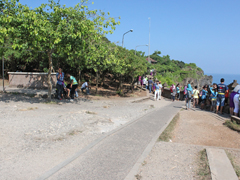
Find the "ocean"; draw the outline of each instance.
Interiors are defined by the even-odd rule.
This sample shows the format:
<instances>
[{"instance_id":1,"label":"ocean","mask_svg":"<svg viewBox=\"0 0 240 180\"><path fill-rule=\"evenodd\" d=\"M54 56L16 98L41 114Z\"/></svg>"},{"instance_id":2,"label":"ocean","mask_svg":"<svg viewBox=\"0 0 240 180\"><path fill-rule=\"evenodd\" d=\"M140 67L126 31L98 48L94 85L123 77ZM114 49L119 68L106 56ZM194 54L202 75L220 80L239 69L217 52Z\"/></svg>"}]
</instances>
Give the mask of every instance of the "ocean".
<instances>
[{"instance_id":1,"label":"ocean","mask_svg":"<svg viewBox=\"0 0 240 180\"><path fill-rule=\"evenodd\" d=\"M216 84L220 83L220 79L223 78L225 79L225 84L227 85L233 82L233 80L237 80L237 81L240 85L240 74L212 74L206 73L206 75L212 75L213 77L213 83L218 83Z\"/></svg>"}]
</instances>

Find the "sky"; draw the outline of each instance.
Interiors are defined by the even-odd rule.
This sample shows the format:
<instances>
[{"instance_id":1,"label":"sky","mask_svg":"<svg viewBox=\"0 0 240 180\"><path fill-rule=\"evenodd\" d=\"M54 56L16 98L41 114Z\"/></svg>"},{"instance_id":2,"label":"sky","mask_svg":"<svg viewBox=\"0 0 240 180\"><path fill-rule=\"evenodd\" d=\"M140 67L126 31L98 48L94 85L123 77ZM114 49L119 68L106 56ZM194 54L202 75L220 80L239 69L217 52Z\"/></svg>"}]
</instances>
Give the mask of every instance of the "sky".
<instances>
[{"instance_id":1,"label":"sky","mask_svg":"<svg viewBox=\"0 0 240 180\"><path fill-rule=\"evenodd\" d=\"M120 17L120 22L113 34L106 36L109 40L122 46L122 37L124 33L133 28L133 32L127 33L124 37L124 47L128 49L135 49L138 45L137 50L145 52L145 55L148 55L148 46L138 46L149 44L149 31L150 33L150 54L157 50L161 51L162 55L169 55L171 59L178 60L188 63L194 63L204 70L205 74L240 74L240 36L239 32L240 28L240 0L149 0L93 0L89 2L89 9L98 9L106 12L110 12L110 16L116 18ZM34 8L38 6L42 3L48 2L48 0L20 0L19 2ZM73 6L81 0L61 0L60 3L69 6ZM93 6L91 2L94 2Z\"/></svg>"}]
</instances>

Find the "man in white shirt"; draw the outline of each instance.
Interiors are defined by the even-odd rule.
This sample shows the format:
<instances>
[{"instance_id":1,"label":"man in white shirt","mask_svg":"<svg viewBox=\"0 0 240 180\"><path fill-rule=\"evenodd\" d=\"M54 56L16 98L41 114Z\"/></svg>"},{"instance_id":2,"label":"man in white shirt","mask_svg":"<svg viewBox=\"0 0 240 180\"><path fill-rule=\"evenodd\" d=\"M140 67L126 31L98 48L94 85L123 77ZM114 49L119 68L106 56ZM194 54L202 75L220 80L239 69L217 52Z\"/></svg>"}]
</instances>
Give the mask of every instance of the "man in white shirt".
<instances>
[{"instance_id":1,"label":"man in white shirt","mask_svg":"<svg viewBox=\"0 0 240 180\"><path fill-rule=\"evenodd\" d=\"M160 86L159 91L159 99L161 100L162 87L161 81L159 81L159 88Z\"/></svg>"},{"instance_id":2,"label":"man in white shirt","mask_svg":"<svg viewBox=\"0 0 240 180\"><path fill-rule=\"evenodd\" d=\"M87 81L83 83L81 89L81 90L83 94L83 90L86 89L86 92L89 96L89 91L88 80L85 80Z\"/></svg>"}]
</instances>

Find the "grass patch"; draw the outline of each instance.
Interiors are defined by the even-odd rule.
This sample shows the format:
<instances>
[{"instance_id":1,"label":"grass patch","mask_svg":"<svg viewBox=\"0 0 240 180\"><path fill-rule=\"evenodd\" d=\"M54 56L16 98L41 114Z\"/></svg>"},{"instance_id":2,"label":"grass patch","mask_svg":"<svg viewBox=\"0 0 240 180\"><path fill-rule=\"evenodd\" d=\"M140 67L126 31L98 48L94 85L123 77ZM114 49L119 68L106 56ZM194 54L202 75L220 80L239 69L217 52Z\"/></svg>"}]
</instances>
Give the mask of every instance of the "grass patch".
<instances>
[{"instance_id":1,"label":"grass patch","mask_svg":"<svg viewBox=\"0 0 240 180\"><path fill-rule=\"evenodd\" d=\"M142 176L138 174L134 176L136 177L135 178L138 180L142 179Z\"/></svg>"},{"instance_id":2,"label":"grass patch","mask_svg":"<svg viewBox=\"0 0 240 180\"><path fill-rule=\"evenodd\" d=\"M233 167L235 171L237 176L240 177L240 167L237 165L236 164L232 155L230 154L232 153L230 153L226 151L225 151Z\"/></svg>"},{"instance_id":3,"label":"grass patch","mask_svg":"<svg viewBox=\"0 0 240 180\"><path fill-rule=\"evenodd\" d=\"M56 101L46 101L42 103L46 104L58 104L58 102Z\"/></svg>"},{"instance_id":4,"label":"grass patch","mask_svg":"<svg viewBox=\"0 0 240 180\"><path fill-rule=\"evenodd\" d=\"M88 114L98 114L96 112L88 111L85 112Z\"/></svg>"},{"instance_id":5,"label":"grass patch","mask_svg":"<svg viewBox=\"0 0 240 180\"><path fill-rule=\"evenodd\" d=\"M175 127L178 120L179 120L180 114L178 113L172 120L167 127L162 133L159 137L158 140L161 141L169 142L170 139L172 139L173 131Z\"/></svg>"},{"instance_id":6,"label":"grass patch","mask_svg":"<svg viewBox=\"0 0 240 180\"><path fill-rule=\"evenodd\" d=\"M155 106L154 105L150 105L150 108L155 108Z\"/></svg>"},{"instance_id":7,"label":"grass patch","mask_svg":"<svg viewBox=\"0 0 240 180\"><path fill-rule=\"evenodd\" d=\"M30 107L26 109L19 109L19 111L26 111L38 109L38 107Z\"/></svg>"},{"instance_id":8,"label":"grass patch","mask_svg":"<svg viewBox=\"0 0 240 180\"><path fill-rule=\"evenodd\" d=\"M240 125L238 124L234 121L233 122L229 120L228 120L223 124L233 130L240 132Z\"/></svg>"},{"instance_id":9,"label":"grass patch","mask_svg":"<svg viewBox=\"0 0 240 180\"><path fill-rule=\"evenodd\" d=\"M198 161L197 159L198 167L197 174L200 180L211 180L212 178L211 179L211 174L208 161L206 149L203 149L203 150L199 152Z\"/></svg>"},{"instance_id":10,"label":"grass patch","mask_svg":"<svg viewBox=\"0 0 240 180\"><path fill-rule=\"evenodd\" d=\"M69 132L68 135L72 136L76 135L80 133L82 133L82 131L77 130L73 130Z\"/></svg>"}]
</instances>

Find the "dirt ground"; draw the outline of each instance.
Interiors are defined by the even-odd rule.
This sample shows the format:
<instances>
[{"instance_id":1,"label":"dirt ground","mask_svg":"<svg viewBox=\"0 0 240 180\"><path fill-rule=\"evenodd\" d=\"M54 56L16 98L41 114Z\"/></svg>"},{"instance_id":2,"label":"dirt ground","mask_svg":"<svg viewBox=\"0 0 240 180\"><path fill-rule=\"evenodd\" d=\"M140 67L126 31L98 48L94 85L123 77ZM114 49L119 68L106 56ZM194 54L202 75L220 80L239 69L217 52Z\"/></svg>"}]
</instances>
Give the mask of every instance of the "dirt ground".
<instances>
[{"instance_id":1,"label":"dirt ground","mask_svg":"<svg viewBox=\"0 0 240 180\"><path fill-rule=\"evenodd\" d=\"M51 103L46 103L45 99L28 96L24 96L20 94L6 94L0 93L0 169L1 179L35 179L48 170L70 157L81 149L85 147L98 138L118 127L145 114L169 104L171 102L166 100L156 101L150 100L139 103L132 103L132 101L138 99L138 93L142 95L143 92L138 92L130 98L120 97L113 97L91 96L87 98L81 96L72 103L67 100L58 101Z\"/></svg>"},{"instance_id":2,"label":"dirt ground","mask_svg":"<svg viewBox=\"0 0 240 180\"><path fill-rule=\"evenodd\" d=\"M190 180L188 179L197 180L202 179L209 178L209 176L199 176L198 172L199 152L209 146L221 148L230 153L235 164L240 167L240 133L234 131L223 125L223 123L230 117L226 116L220 116L206 111L192 110L187 111L182 109L180 112L180 116L174 129L172 139L168 142L157 142L151 152L142 164L142 165L135 179L147 180L170 179L183 179Z\"/></svg>"},{"instance_id":3,"label":"dirt ground","mask_svg":"<svg viewBox=\"0 0 240 180\"><path fill-rule=\"evenodd\" d=\"M180 118L175 129L174 134L174 138L171 140L174 142L188 144L200 145L207 146L212 146L230 148L235 148L240 149L240 133L234 131L223 125L225 119L218 115L205 111L188 111L182 110L184 111L180 111Z\"/></svg>"}]
</instances>

